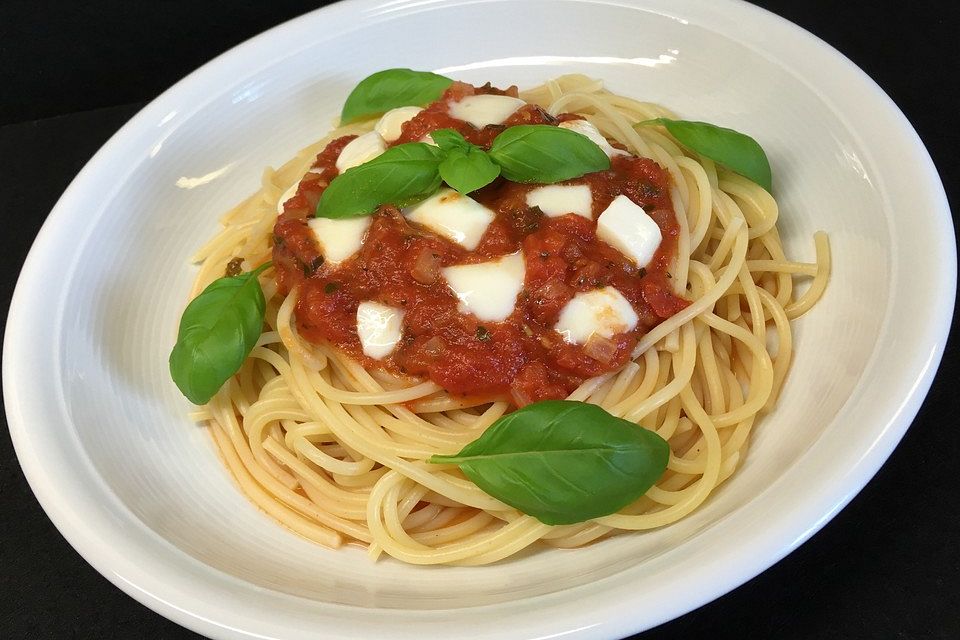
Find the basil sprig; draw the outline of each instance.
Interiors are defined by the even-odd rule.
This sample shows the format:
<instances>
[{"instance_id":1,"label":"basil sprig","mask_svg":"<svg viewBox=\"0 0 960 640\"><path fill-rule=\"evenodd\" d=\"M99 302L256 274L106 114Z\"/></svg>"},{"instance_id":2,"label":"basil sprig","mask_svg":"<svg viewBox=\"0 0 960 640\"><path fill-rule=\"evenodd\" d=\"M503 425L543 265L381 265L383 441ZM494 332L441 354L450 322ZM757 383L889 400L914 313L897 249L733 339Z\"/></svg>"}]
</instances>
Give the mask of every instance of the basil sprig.
<instances>
[{"instance_id":1,"label":"basil sprig","mask_svg":"<svg viewBox=\"0 0 960 640\"><path fill-rule=\"evenodd\" d=\"M446 156L439 166L439 173L444 182L464 195L481 188L492 182L500 175L501 169L491 159L483 149L470 143L458 132L452 129L440 129L429 134Z\"/></svg>"},{"instance_id":2,"label":"basil sprig","mask_svg":"<svg viewBox=\"0 0 960 640\"><path fill-rule=\"evenodd\" d=\"M324 191L318 203L316 217L347 218L371 214L381 205L407 206L424 199L436 192L443 181L464 195L485 186L501 175L515 182L554 183L610 168L609 158L593 141L575 132L549 125L520 125L507 128L494 139L489 152L466 141L461 134L451 129L430 132L437 146L420 143L408 143L393 147L374 159L351 169L336 177Z\"/></svg>"},{"instance_id":3,"label":"basil sprig","mask_svg":"<svg viewBox=\"0 0 960 640\"><path fill-rule=\"evenodd\" d=\"M595 405L570 401L542 401L527 406L500 418L478 438L453 456L434 455L427 461L440 464L457 464L464 474L486 493L549 525L573 524L617 512L643 495L665 471L669 456L669 445L655 433L612 415Z\"/></svg>"},{"instance_id":4,"label":"basil sprig","mask_svg":"<svg viewBox=\"0 0 960 640\"><path fill-rule=\"evenodd\" d=\"M237 372L255 345L262 332L266 303L257 277L273 263L267 262L253 271L230 277L222 277L213 282L188 304L181 318L177 341L169 357L169 368L173 380L182 393L192 402L199 405L207 403L226 381Z\"/></svg>"},{"instance_id":5,"label":"basil sprig","mask_svg":"<svg viewBox=\"0 0 960 640\"><path fill-rule=\"evenodd\" d=\"M634 126L663 125L672 136L685 146L751 180L769 192L772 188L772 177L768 158L760 145L752 137L734 130L703 122L658 118L639 123Z\"/></svg>"},{"instance_id":6,"label":"basil sprig","mask_svg":"<svg viewBox=\"0 0 960 640\"><path fill-rule=\"evenodd\" d=\"M368 76L355 87L346 100L341 113L341 124L345 124L372 116L379 115L393 108L414 105L425 105L439 98L453 81L441 75L402 68L395 68L381 71Z\"/></svg>"}]
</instances>

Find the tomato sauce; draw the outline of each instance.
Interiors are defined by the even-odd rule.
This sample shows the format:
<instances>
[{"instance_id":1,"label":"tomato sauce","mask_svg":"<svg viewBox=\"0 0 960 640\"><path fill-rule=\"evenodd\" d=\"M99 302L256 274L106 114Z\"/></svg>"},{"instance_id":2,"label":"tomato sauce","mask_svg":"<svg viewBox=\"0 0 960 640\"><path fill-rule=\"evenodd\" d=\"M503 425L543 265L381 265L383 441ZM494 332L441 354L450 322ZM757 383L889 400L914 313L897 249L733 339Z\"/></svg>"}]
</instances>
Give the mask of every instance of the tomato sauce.
<instances>
[{"instance_id":1,"label":"tomato sauce","mask_svg":"<svg viewBox=\"0 0 960 640\"><path fill-rule=\"evenodd\" d=\"M644 208L660 227L663 239L651 263L641 269L612 247L596 238L596 222L574 214L551 218L526 205L526 193L540 185L518 184L499 179L470 196L497 214L475 251L470 251L406 220L397 208L384 205L375 214L361 250L337 266L326 264L307 224L324 189L337 174L336 159L353 135L334 140L318 155L313 170L304 177L295 196L286 202L274 230L274 261L283 293L299 285L295 316L301 336L312 342L329 344L344 351L370 369L379 368L399 376L433 380L451 394L464 397L505 398L520 406L539 400L565 397L585 379L623 366L641 336L690 303L672 293L669 269L676 251L679 228L669 195L669 174L652 160L625 155L612 157L610 169L565 182L591 186L594 219L621 193ZM522 249L526 268L525 281L512 315L502 322L483 322L458 310L458 301L438 271L445 266L487 261ZM632 305L640 320L634 330L597 343L568 344L554 328L561 308L577 293L606 286L615 286ZM504 124L477 129L447 115L447 104L477 92L516 95L516 89L500 90L454 83L441 98L404 125L397 144L419 140L438 128L455 128L470 142L487 148L504 128L518 124L553 124L578 117L567 114L555 118L534 105L521 108ZM403 336L393 353L380 361L364 356L356 330L357 306L367 299L405 310Z\"/></svg>"}]
</instances>

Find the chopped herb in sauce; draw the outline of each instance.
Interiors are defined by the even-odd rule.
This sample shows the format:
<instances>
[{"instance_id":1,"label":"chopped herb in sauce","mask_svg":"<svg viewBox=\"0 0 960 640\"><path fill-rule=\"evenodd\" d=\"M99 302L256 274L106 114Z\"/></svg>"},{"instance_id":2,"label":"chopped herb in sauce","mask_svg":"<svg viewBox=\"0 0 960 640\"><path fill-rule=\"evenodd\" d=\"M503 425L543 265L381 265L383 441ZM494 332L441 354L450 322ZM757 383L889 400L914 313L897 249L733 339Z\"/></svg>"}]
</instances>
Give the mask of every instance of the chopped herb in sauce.
<instances>
[{"instance_id":1,"label":"chopped herb in sauce","mask_svg":"<svg viewBox=\"0 0 960 640\"><path fill-rule=\"evenodd\" d=\"M644 198L651 199L658 198L661 194L660 188L648 182L644 182L640 184L641 189L641 193Z\"/></svg>"},{"instance_id":2,"label":"chopped herb in sauce","mask_svg":"<svg viewBox=\"0 0 960 640\"><path fill-rule=\"evenodd\" d=\"M239 275L241 273L242 269L243 258L239 257L235 257L228 262L225 271L225 276L232 277Z\"/></svg>"},{"instance_id":3,"label":"chopped herb in sauce","mask_svg":"<svg viewBox=\"0 0 960 640\"><path fill-rule=\"evenodd\" d=\"M478 325L476 331L476 337L479 341L486 342L491 341L492 337L491 333L482 325Z\"/></svg>"},{"instance_id":4,"label":"chopped herb in sauce","mask_svg":"<svg viewBox=\"0 0 960 640\"><path fill-rule=\"evenodd\" d=\"M323 289L326 294L331 294L339 289L339 284L335 282L328 282Z\"/></svg>"},{"instance_id":5,"label":"chopped herb in sauce","mask_svg":"<svg viewBox=\"0 0 960 640\"><path fill-rule=\"evenodd\" d=\"M323 265L324 261L323 256L319 256L309 263L303 263L303 272L306 277L310 277L316 273L319 268Z\"/></svg>"}]
</instances>

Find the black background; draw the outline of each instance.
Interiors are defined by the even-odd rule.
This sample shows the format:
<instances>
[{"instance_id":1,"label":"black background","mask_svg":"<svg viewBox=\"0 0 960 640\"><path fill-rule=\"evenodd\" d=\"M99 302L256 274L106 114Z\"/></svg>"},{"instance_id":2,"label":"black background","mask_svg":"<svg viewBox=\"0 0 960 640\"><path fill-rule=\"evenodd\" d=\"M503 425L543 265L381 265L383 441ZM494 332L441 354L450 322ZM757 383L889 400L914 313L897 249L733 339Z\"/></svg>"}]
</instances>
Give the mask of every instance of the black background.
<instances>
[{"instance_id":1,"label":"black background","mask_svg":"<svg viewBox=\"0 0 960 640\"><path fill-rule=\"evenodd\" d=\"M0 0L0 302L7 308L21 263L47 213L75 174L107 138L148 101L185 74L250 36L325 3L284 0L265 2L151 1L32 2L28 0ZM638 637L648 640L726 637L765 638L960 638L960 463L956 337L954 333L934 386L910 431L879 474L847 508L800 549L758 577L711 604ZM960 27L956 2L932 0L904 3L763 0L760 5L803 26L846 54L880 84L913 122L936 162L955 211L960 204L958 185ZM0 431L0 638L198 638L128 598L88 566L63 540L33 498L15 459L6 428Z\"/></svg>"}]
</instances>

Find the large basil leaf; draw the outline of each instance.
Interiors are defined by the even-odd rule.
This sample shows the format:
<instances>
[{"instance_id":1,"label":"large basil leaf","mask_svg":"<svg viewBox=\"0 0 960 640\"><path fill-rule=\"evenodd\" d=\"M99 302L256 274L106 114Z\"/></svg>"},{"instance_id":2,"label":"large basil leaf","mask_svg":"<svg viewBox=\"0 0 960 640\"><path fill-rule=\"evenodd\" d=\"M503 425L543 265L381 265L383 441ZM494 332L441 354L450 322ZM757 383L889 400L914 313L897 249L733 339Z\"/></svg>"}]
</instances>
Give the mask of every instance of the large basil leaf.
<instances>
[{"instance_id":1,"label":"large basil leaf","mask_svg":"<svg viewBox=\"0 0 960 640\"><path fill-rule=\"evenodd\" d=\"M452 456L433 455L428 462L457 464L467 477L488 494L549 525L572 524L614 513L642 496L665 471L669 455L668 444L653 432L611 415L596 405L570 401L543 401L526 406L499 419L479 438Z\"/></svg>"},{"instance_id":2,"label":"large basil leaf","mask_svg":"<svg viewBox=\"0 0 960 640\"><path fill-rule=\"evenodd\" d=\"M611 163L605 152L595 143L579 133L563 128L547 125L518 125L506 129L494 139L489 154L492 160L500 165L502 175L510 181L525 183L553 183L582 176L587 173L608 169Z\"/></svg>"},{"instance_id":3,"label":"large basil leaf","mask_svg":"<svg viewBox=\"0 0 960 640\"><path fill-rule=\"evenodd\" d=\"M347 218L372 214L381 204L391 204L402 207L425 199L438 190L442 182L438 167L445 156L439 148L423 143L408 143L393 147L374 159L350 169L335 178L324 191L318 203L316 217Z\"/></svg>"},{"instance_id":4,"label":"large basil leaf","mask_svg":"<svg viewBox=\"0 0 960 640\"><path fill-rule=\"evenodd\" d=\"M439 98L452 82L449 78L429 72L423 72L402 68L384 70L373 74L360 82L349 95L343 107L341 115L341 125L368 117L379 115L391 109L404 106L425 105Z\"/></svg>"},{"instance_id":5,"label":"large basil leaf","mask_svg":"<svg viewBox=\"0 0 960 640\"><path fill-rule=\"evenodd\" d=\"M194 404L205 404L240 367L255 345L262 331L266 302L257 276L272 265L268 262L253 271L236 276L219 278L213 282L188 304L181 318L177 341L169 357L170 375L182 393Z\"/></svg>"},{"instance_id":6,"label":"large basil leaf","mask_svg":"<svg viewBox=\"0 0 960 640\"><path fill-rule=\"evenodd\" d=\"M671 135L684 145L710 159L751 180L769 192L772 188L772 177L768 158L760 145L752 137L734 130L703 122L659 118L642 122L637 125L663 125Z\"/></svg>"}]
</instances>

